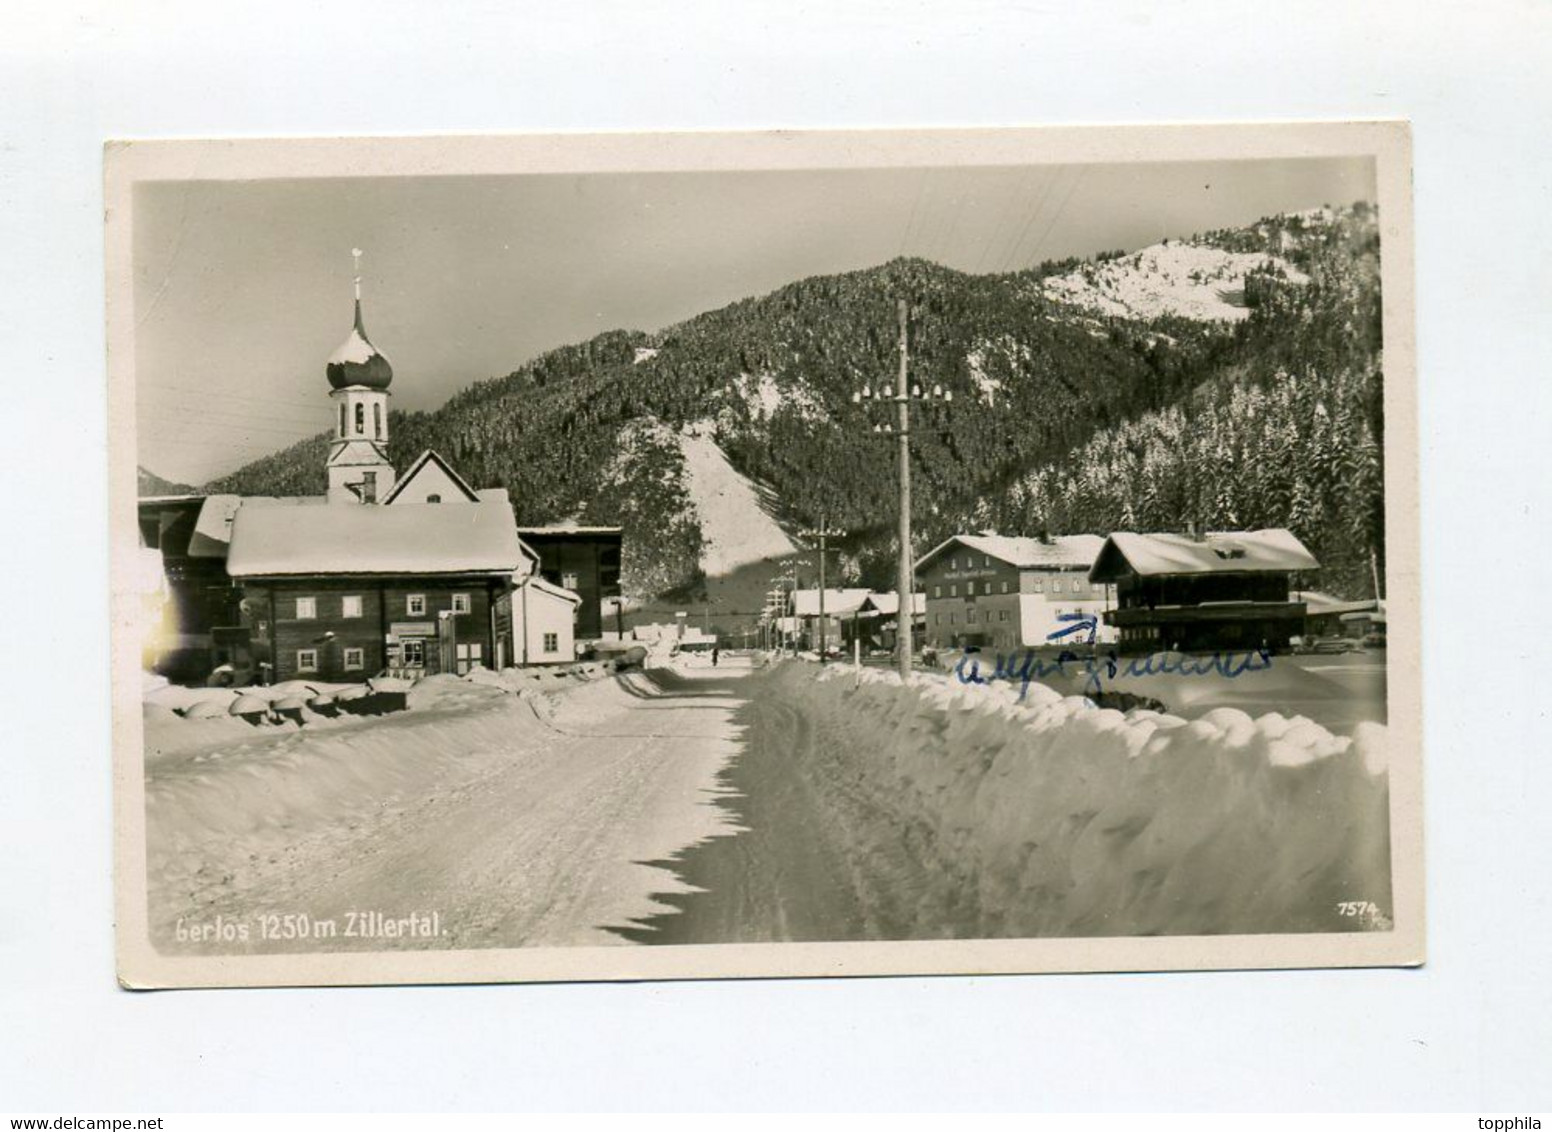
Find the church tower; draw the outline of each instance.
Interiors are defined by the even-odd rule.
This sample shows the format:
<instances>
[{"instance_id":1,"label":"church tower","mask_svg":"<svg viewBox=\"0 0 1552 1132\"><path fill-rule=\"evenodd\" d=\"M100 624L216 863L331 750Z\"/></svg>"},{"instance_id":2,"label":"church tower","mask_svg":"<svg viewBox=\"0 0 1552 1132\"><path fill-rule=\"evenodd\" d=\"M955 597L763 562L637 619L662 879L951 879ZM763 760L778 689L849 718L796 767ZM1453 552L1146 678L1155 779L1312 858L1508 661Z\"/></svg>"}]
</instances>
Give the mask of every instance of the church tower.
<instances>
[{"instance_id":1,"label":"church tower","mask_svg":"<svg viewBox=\"0 0 1552 1132\"><path fill-rule=\"evenodd\" d=\"M352 249L355 260L355 325L343 344L329 357L325 372L331 387L330 397L335 403L335 431L327 459L329 503L378 503L394 485L395 473L388 457L388 387L393 377L389 361L369 342L364 328L361 303L360 249Z\"/></svg>"}]
</instances>

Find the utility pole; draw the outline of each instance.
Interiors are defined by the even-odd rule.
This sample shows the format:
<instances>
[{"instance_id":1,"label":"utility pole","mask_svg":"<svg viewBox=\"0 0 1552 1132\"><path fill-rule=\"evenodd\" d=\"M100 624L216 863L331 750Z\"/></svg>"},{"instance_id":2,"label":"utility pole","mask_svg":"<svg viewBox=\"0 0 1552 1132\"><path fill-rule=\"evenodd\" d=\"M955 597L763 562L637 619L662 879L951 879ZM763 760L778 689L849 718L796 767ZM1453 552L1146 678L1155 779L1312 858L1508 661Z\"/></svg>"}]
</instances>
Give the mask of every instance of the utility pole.
<instances>
[{"instance_id":1,"label":"utility pole","mask_svg":"<svg viewBox=\"0 0 1552 1132\"><path fill-rule=\"evenodd\" d=\"M807 561L799 559L788 564L788 569L777 576L783 588L778 591L782 596L783 620L786 619L787 592L784 587L786 582L791 581L791 618L793 626L790 635L784 627L782 630L784 640L783 651L785 651L785 640L790 639L794 658L799 652L799 635L797 631L796 594L799 587L798 569L811 564Z\"/></svg>"},{"instance_id":2,"label":"utility pole","mask_svg":"<svg viewBox=\"0 0 1552 1132\"><path fill-rule=\"evenodd\" d=\"M818 528L800 532L800 536L809 539L817 539L819 560L818 577L819 597L818 601L819 615L819 652L821 663L827 662L827 624L825 603L826 599L826 571L827 539L843 536L846 532L829 528L826 519L822 516Z\"/></svg>"},{"instance_id":3,"label":"utility pole","mask_svg":"<svg viewBox=\"0 0 1552 1132\"><path fill-rule=\"evenodd\" d=\"M876 394L868 385L852 396L853 404L891 402L895 409L895 421L888 423L874 423L874 434L896 438L899 469L899 540L897 634L897 662L902 679L908 678L912 669L912 632L914 616L914 564L911 545L910 428L910 411L913 400L934 405L946 411L953 400L953 392L936 385L928 392L909 384L908 302L902 297L897 304L899 327L899 367L893 395L881 383Z\"/></svg>"}]
</instances>

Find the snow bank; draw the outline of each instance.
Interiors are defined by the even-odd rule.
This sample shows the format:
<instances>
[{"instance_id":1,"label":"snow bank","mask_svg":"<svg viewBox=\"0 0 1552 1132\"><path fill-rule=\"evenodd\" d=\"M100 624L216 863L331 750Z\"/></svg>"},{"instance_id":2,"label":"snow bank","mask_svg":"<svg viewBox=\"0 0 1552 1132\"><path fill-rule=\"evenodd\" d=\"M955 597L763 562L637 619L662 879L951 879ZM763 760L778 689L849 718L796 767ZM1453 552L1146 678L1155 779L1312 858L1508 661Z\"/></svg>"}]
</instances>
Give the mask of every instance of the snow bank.
<instances>
[{"instance_id":1,"label":"snow bank","mask_svg":"<svg viewBox=\"0 0 1552 1132\"><path fill-rule=\"evenodd\" d=\"M143 691L144 749L148 768L172 759L220 759L224 748L240 748L255 738L293 733L304 727L326 729L403 708L412 711L454 711L486 704L507 695L534 696L578 687L625 668L622 662L606 660L543 668L508 668L498 673L479 666L463 677L441 673L417 681L385 676L375 677L366 684L293 680L269 686L189 688L148 680Z\"/></svg>"},{"instance_id":2,"label":"snow bank","mask_svg":"<svg viewBox=\"0 0 1552 1132\"><path fill-rule=\"evenodd\" d=\"M252 877L312 840L344 840L362 824L382 821L413 800L468 782L500 765L515 750L545 741L544 725L524 700L454 680L488 697L483 705L462 704L459 712L411 711L377 718L367 725L258 730L236 720L216 737L219 747L198 754L148 763L146 779L148 879L169 910L240 890ZM178 728L205 728L225 721L177 722ZM211 862L220 862L221 877L206 876Z\"/></svg>"},{"instance_id":3,"label":"snow bank","mask_svg":"<svg viewBox=\"0 0 1552 1132\"><path fill-rule=\"evenodd\" d=\"M815 738L794 760L819 798L867 798L867 821L851 823L878 862L901 860L902 849L921 879L914 926L918 933L984 937L1242 933L1350 930L1360 925L1336 912L1340 901L1372 901L1388 914L1390 903L1385 727L1361 723L1351 738L1335 736L1309 719L1218 708L1193 721L1142 709L1123 714L1033 683L1020 703L1017 685L966 686L931 675L914 676L908 685L879 670L785 665L768 677L774 695L804 714Z\"/></svg>"}]
</instances>

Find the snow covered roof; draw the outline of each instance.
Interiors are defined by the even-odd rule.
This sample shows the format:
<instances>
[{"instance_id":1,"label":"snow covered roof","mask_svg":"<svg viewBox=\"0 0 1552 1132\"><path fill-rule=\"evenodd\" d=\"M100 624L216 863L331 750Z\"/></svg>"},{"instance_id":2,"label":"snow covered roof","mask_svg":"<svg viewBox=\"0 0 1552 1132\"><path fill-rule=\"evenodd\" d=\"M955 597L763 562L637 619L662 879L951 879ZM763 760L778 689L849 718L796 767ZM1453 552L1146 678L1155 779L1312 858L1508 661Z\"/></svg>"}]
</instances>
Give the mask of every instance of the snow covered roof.
<instances>
[{"instance_id":1,"label":"snow covered roof","mask_svg":"<svg viewBox=\"0 0 1552 1132\"><path fill-rule=\"evenodd\" d=\"M402 503L398 505L334 504L315 507L241 507L234 520L227 569L232 577L281 576L328 574L421 574L512 573L524 567L526 560L508 506L482 501L458 506Z\"/></svg>"},{"instance_id":2,"label":"snow covered roof","mask_svg":"<svg viewBox=\"0 0 1552 1132\"><path fill-rule=\"evenodd\" d=\"M1048 540L1030 537L961 534L950 537L921 557L915 565L918 571L958 544L1020 568L1088 568L1092 566L1105 540L1101 536L1088 534L1054 536Z\"/></svg>"},{"instance_id":3,"label":"snow covered roof","mask_svg":"<svg viewBox=\"0 0 1552 1132\"><path fill-rule=\"evenodd\" d=\"M589 534L623 534L623 526L588 526L565 524L548 526L531 526L518 528L519 534L526 536Z\"/></svg>"},{"instance_id":4,"label":"snow covered roof","mask_svg":"<svg viewBox=\"0 0 1552 1132\"><path fill-rule=\"evenodd\" d=\"M223 494L206 497L198 516L188 549L189 557L227 557L231 535L233 520L243 501L240 496Z\"/></svg>"},{"instance_id":5,"label":"snow covered roof","mask_svg":"<svg viewBox=\"0 0 1552 1132\"><path fill-rule=\"evenodd\" d=\"M899 602L898 594L892 591L872 592L863 604L863 611L871 610L883 615L893 615L898 612ZM926 592L913 593L913 613L922 614L926 609Z\"/></svg>"},{"instance_id":6,"label":"snow covered roof","mask_svg":"<svg viewBox=\"0 0 1552 1132\"><path fill-rule=\"evenodd\" d=\"M575 592L549 582L537 574L524 574L514 575L514 581L538 591L567 601L575 605L580 605L583 597Z\"/></svg>"},{"instance_id":7,"label":"snow covered roof","mask_svg":"<svg viewBox=\"0 0 1552 1132\"><path fill-rule=\"evenodd\" d=\"M1208 533L1198 540L1186 534L1117 532L1110 535L1090 571L1090 581L1113 582L1130 573L1146 576L1213 573L1284 572L1318 569L1319 563L1287 529L1274 528L1255 531Z\"/></svg>"},{"instance_id":8,"label":"snow covered roof","mask_svg":"<svg viewBox=\"0 0 1552 1132\"><path fill-rule=\"evenodd\" d=\"M828 589L825 589L824 610L826 617L849 615L859 609L872 591L865 588ZM792 595L792 609L794 614L800 617L819 616L819 589L795 590Z\"/></svg>"},{"instance_id":9,"label":"snow covered roof","mask_svg":"<svg viewBox=\"0 0 1552 1132\"><path fill-rule=\"evenodd\" d=\"M357 386L386 391L391 382L393 374L388 360L371 344L364 329L360 298L355 304L355 316L353 329L342 344L331 354L326 365L326 375L332 389L338 390L346 387Z\"/></svg>"},{"instance_id":10,"label":"snow covered roof","mask_svg":"<svg viewBox=\"0 0 1552 1132\"><path fill-rule=\"evenodd\" d=\"M1298 596L1306 603L1306 610L1309 615L1360 614L1378 611L1377 602L1373 599L1344 600L1316 591L1307 591Z\"/></svg>"}]
</instances>

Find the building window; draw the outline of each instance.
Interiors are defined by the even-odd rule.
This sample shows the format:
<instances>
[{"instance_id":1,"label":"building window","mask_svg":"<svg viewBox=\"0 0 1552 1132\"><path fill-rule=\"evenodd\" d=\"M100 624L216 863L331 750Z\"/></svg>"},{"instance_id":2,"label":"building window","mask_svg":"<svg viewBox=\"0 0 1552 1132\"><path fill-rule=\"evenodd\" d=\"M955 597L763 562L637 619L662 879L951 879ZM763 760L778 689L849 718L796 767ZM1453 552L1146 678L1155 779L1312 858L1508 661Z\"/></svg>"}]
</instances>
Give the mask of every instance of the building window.
<instances>
[{"instance_id":1,"label":"building window","mask_svg":"<svg viewBox=\"0 0 1552 1132\"><path fill-rule=\"evenodd\" d=\"M976 617L976 611L970 608L967 612L967 619L966 617L967 624L975 623Z\"/></svg>"},{"instance_id":2,"label":"building window","mask_svg":"<svg viewBox=\"0 0 1552 1132\"><path fill-rule=\"evenodd\" d=\"M975 592L975 583L971 581L966 584L966 596L974 596Z\"/></svg>"},{"instance_id":3,"label":"building window","mask_svg":"<svg viewBox=\"0 0 1552 1132\"><path fill-rule=\"evenodd\" d=\"M406 596L406 612L408 616L418 617L426 615L426 598L424 594L412 594Z\"/></svg>"},{"instance_id":4,"label":"building window","mask_svg":"<svg viewBox=\"0 0 1552 1132\"><path fill-rule=\"evenodd\" d=\"M1060 581L1052 579L1051 587L1051 591L1053 594L1062 592L1062 585Z\"/></svg>"},{"instance_id":5,"label":"building window","mask_svg":"<svg viewBox=\"0 0 1552 1132\"><path fill-rule=\"evenodd\" d=\"M949 621L950 625L956 624L956 613L949 613Z\"/></svg>"},{"instance_id":6,"label":"building window","mask_svg":"<svg viewBox=\"0 0 1552 1132\"><path fill-rule=\"evenodd\" d=\"M942 589L941 585L935 585L933 594L934 598L940 598L942 595Z\"/></svg>"},{"instance_id":7,"label":"building window","mask_svg":"<svg viewBox=\"0 0 1552 1132\"><path fill-rule=\"evenodd\" d=\"M466 593L456 593L452 595L452 610L454 614L468 614L471 610L471 602L470 595Z\"/></svg>"},{"instance_id":8,"label":"building window","mask_svg":"<svg viewBox=\"0 0 1552 1132\"><path fill-rule=\"evenodd\" d=\"M950 597L957 597L958 595L957 584L950 584Z\"/></svg>"},{"instance_id":9,"label":"building window","mask_svg":"<svg viewBox=\"0 0 1552 1132\"><path fill-rule=\"evenodd\" d=\"M443 501L441 495L437 493L427 494L426 501L429 504L438 504Z\"/></svg>"},{"instance_id":10,"label":"building window","mask_svg":"<svg viewBox=\"0 0 1552 1132\"><path fill-rule=\"evenodd\" d=\"M383 437L383 424L382 405L379 403L373 405L374 427L374 432L375 438L381 440Z\"/></svg>"},{"instance_id":11,"label":"building window","mask_svg":"<svg viewBox=\"0 0 1552 1132\"><path fill-rule=\"evenodd\" d=\"M553 653L558 652L558 633L552 632L543 633L543 651L546 653Z\"/></svg>"},{"instance_id":12,"label":"building window","mask_svg":"<svg viewBox=\"0 0 1552 1132\"><path fill-rule=\"evenodd\" d=\"M1006 580L1001 583L1001 592L1006 595L1009 591L1009 584Z\"/></svg>"},{"instance_id":13,"label":"building window","mask_svg":"<svg viewBox=\"0 0 1552 1132\"><path fill-rule=\"evenodd\" d=\"M364 668L364 649L359 647L353 648L348 647L343 650L343 665L346 670L357 671Z\"/></svg>"},{"instance_id":14,"label":"building window","mask_svg":"<svg viewBox=\"0 0 1552 1132\"><path fill-rule=\"evenodd\" d=\"M1036 579L1032 584L1032 592L1039 594L1039 593L1043 593L1043 581Z\"/></svg>"},{"instance_id":15,"label":"building window","mask_svg":"<svg viewBox=\"0 0 1552 1132\"><path fill-rule=\"evenodd\" d=\"M957 570L958 564L957 557L955 557L950 559L950 570Z\"/></svg>"},{"instance_id":16,"label":"building window","mask_svg":"<svg viewBox=\"0 0 1552 1132\"><path fill-rule=\"evenodd\" d=\"M988 568L990 567L990 559L989 555L983 555L983 567Z\"/></svg>"},{"instance_id":17,"label":"building window","mask_svg":"<svg viewBox=\"0 0 1552 1132\"><path fill-rule=\"evenodd\" d=\"M342 402L339 408L339 433L340 437L344 437L347 430L347 417L345 404Z\"/></svg>"},{"instance_id":18,"label":"building window","mask_svg":"<svg viewBox=\"0 0 1552 1132\"><path fill-rule=\"evenodd\" d=\"M940 625L942 614L934 614L934 625Z\"/></svg>"},{"instance_id":19,"label":"building window","mask_svg":"<svg viewBox=\"0 0 1552 1132\"><path fill-rule=\"evenodd\" d=\"M999 621L1006 621L1008 618L1008 610L999 610Z\"/></svg>"},{"instance_id":20,"label":"building window","mask_svg":"<svg viewBox=\"0 0 1552 1132\"><path fill-rule=\"evenodd\" d=\"M342 618L362 618L362 599L360 595L347 595L342 598Z\"/></svg>"},{"instance_id":21,"label":"building window","mask_svg":"<svg viewBox=\"0 0 1552 1132\"><path fill-rule=\"evenodd\" d=\"M296 598L296 619L301 620L308 620L317 618L317 598L310 596Z\"/></svg>"},{"instance_id":22,"label":"building window","mask_svg":"<svg viewBox=\"0 0 1552 1132\"><path fill-rule=\"evenodd\" d=\"M562 574L561 585L564 589L575 591L579 589L579 577L577 573L572 572Z\"/></svg>"},{"instance_id":23,"label":"building window","mask_svg":"<svg viewBox=\"0 0 1552 1132\"><path fill-rule=\"evenodd\" d=\"M297 671L318 671L318 653L316 649L299 649L297 653Z\"/></svg>"},{"instance_id":24,"label":"building window","mask_svg":"<svg viewBox=\"0 0 1552 1132\"><path fill-rule=\"evenodd\" d=\"M358 402L355 406L355 430L357 434L365 434L365 404Z\"/></svg>"}]
</instances>

